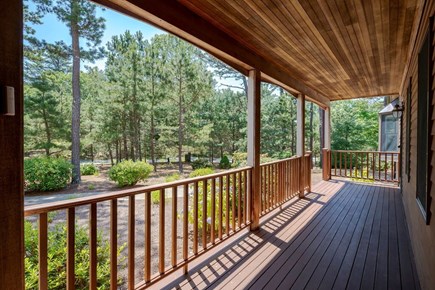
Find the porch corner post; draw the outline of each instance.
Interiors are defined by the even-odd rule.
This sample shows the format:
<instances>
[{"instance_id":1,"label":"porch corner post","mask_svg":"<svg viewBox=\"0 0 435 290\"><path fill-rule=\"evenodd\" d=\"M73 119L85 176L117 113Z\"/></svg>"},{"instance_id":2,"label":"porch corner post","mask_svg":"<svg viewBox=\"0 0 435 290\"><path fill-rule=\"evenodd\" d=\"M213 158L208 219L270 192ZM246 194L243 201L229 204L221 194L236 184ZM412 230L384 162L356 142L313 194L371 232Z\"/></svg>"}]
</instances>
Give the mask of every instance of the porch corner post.
<instances>
[{"instance_id":1,"label":"porch corner post","mask_svg":"<svg viewBox=\"0 0 435 290\"><path fill-rule=\"evenodd\" d=\"M251 231L259 229L259 220L261 204L260 197L260 177L261 179L260 170L260 132L261 110L261 75L260 71L254 69L249 71L248 82L248 123L247 146L248 156L247 160L248 166L252 167L251 183L250 190L250 202L251 220L250 229Z\"/></svg>"},{"instance_id":2,"label":"porch corner post","mask_svg":"<svg viewBox=\"0 0 435 290\"><path fill-rule=\"evenodd\" d=\"M331 179L331 148L330 127L330 107L327 107L324 111L324 122L323 126L324 134L324 147L322 151L323 157L323 180L327 181Z\"/></svg>"},{"instance_id":3,"label":"porch corner post","mask_svg":"<svg viewBox=\"0 0 435 290\"><path fill-rule=\"evenodd\" d=\"M300 156L299 163L299 168L300 172L299 177L299 197L303 199L305 195L304 192L304 177L306 172L309 172L305 168L303 160L305 153L305 95L299 94L297 98L297 137L296 142L297 140L296 153L299 158Z\"/></svg>"}]
</instances>

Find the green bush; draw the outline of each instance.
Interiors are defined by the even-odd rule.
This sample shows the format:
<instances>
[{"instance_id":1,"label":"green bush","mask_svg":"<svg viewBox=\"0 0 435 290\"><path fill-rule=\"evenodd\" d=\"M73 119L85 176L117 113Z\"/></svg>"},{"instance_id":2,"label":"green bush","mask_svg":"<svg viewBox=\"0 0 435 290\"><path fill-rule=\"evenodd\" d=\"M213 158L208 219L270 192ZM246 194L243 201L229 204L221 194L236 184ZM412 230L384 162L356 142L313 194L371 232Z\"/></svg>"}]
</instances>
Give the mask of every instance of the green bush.
<instances>
[{"instance_id":1,"label":"green bush","mask_svg":"<svg viewBox=\"0 0 435 290\"><path fill-rule=\"evenodd\" d=\"M165 182L171 182L179 180L181 178L180 174L176 173L169 175L165 177Z\"/></svg>"},{"instance_id":2,"label":"green bush","mask_svg":"<svg viewBox=\"0 0 435 290\"><path fill-rule=\"evenodd\" d=\"M71 171L72 167L69 161L61 158L37 157L38 158L24 159L24 166L25 188L29 191L47 191L58 190L66 187L71 178Z\"/></svg>"},{"instance_id":3,"label":"green bush","mask_svg":"<svg viewBox=\"0 0 435 290\"><path fill-rule=\"evenodd\" d=\"M211 168L199 168L201 169L197 169L190 173L189 176L190 178L202 176L209 175L214 173L214 170Z\"/></svg>"},{"instance_id":4,"label":"green bush","mask_svg":"<svg viewBox=\"0 0 435 290\"><path fill-rule=\"evenodd\" d=\"M48 289L66 289L66 263L67 257L66 246L66 242L67 233L65 224L58 224L49 230L48 239ZM75 281L76 289L88 289L89 285L89 233L87 228L76 225L75 238ZM38 289L39 274L38 267L38 230L31 222L25 221L25 283L26 289ZM108 289L110 286L110 245L109 241L103 239L101 233L97 234L97 285L99 289ZM125 247L125 244L118 249L118 256ZM118 283L122 283L121 279Z\"/></svg>"},{"instance_id":5,"label":"green bush","mask_svg":"<svg viewBox=\"0 0 435 290\"><path fill-rule=\"evenodd\" d=\"M130 160L126 160L119 163L113 166L109 171L109 178L117 183L120 187L132 185L135 185L137 182L145 180L153 170L153 166L145 162L141 161L134 162Z\"/></svg>"},{"instance_id":6,"label":"green bush","mask_svg":"<svg viewBox=\"0 0 435 290\"><path fill-rule=\"evenodd\" d=\"M236 168L239 167L243 167L247 165L247 158L248 154L245 152L237 152L233 154L233 162L232 167Z\"/></svg>"},{"instance_id":7,"label":"green bush","mask_svg":"<svg viewBox=\"0 0 435 290\"><path fill-rule=\"evenodd\" d=\"M227 169L231 168L231 164L228 157L227 156L223 156L220 161L219 166L222 169Z\"/></svg>"},{"instance_id":8,"label":"green bush","mask_svg":"<svg viewBox=\"0 0 435 290\"><path fill-rule=\"evenodd\" d=\"M98 170L96 166L93 164L84 164L86 165L82 165L80 169L81 170L81 174L85 176L91 175L95 175L98 174Z\"/></svg>"},{"instance_id":9,"label":"green bush","mask_svg":"<svg viewBox=\"0 0 435 290\"><path fill-rule=\"evenodd\" d=\"M194 170L202 168L213 168L213 166L211 162L207 159L203 158L199 158L192 162L191 163L192 169Z\"/></svg>"}]
</instances>

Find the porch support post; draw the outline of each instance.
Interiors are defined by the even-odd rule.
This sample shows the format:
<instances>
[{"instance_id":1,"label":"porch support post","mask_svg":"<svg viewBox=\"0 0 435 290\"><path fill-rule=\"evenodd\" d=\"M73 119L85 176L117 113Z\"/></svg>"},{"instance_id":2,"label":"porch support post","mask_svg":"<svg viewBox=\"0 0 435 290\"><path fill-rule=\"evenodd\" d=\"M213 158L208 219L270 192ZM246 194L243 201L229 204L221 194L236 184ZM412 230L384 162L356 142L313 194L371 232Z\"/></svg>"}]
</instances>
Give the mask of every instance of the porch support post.
<instances>
[{"instance_id":1,"label":"porch support post","mask_svg":"<svg viewBox=\"0 0 435 290\"><path fill-rule=\"evenodd\" d=\"M324 127L324 138L325 142L324 143L324 147L329 150L331 149L331 142L330 133L331 135L330 128L330 107L327 107L324 112L324 120L325 118Z\"/></svg>"},{"instance_id":2,"label":"porch support post","mask_svg":"<svg viewBox=\"0 0 435 290\"><path fill-rule=\"evenodd\" d=\"M323 136L324 134L324 146L322 151L323 157L322 172L323 170L323 180L328 181L326 180L330 180L331 174L331 152L330 125L330 107L327 107L324 111Z\"/></svg>"},{"instance_id":3,"label":"porch support post","mask_svg":"<svg viewBox=\"0 0 435 290\"><path fill-rule=\"evenodd\" d=\"M260 197L260 177L261 179L260 170L260 135L261 105L261 90L260 86L261 82L261 78L260 71L254 70L249 70L248 87L248 123L247 125L248 129L247 142L248 156L247 161L248 165L253 167L251 176L250 191L250 203L251 219L250 230L256 230L259 228L259 220L261 204Z\"/></svg>"},{"instance_id":4,"label":"porch support post","mask_svg":"<svg viewBox=\"0 0 435 290\"><path fill-rule=\"evenodd\" d=\"M299 176L299 197L302 198L304 197L304 177L306 173L304 166L303 158L305 154L305 97L303 94L299 94L297 98L297 139L296 154L300 157L299 162L300 175Z\"/></svg>"}]
</instances>

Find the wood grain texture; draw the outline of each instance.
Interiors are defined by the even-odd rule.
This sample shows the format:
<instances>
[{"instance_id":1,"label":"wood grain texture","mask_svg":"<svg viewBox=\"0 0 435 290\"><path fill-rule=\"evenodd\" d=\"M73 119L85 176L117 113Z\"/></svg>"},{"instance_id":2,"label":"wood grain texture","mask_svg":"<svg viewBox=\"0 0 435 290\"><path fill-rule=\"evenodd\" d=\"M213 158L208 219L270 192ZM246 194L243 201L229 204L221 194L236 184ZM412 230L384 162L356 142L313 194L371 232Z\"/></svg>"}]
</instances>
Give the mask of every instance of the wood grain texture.
<instances>
[{"instance_id":1,"label":"wood grain texture","mask_svg":"<svg viewBox=\"0 0 435 290\"><path fill-rule=\"evenodd\" d=\"M413 258L406 229L400 191L397 187L357 184L340 180L321 181L312 187L312 192L307 194L306 199L293 199L285 203L282 210L272 212L265 217L258 232L248 232L233 240L224 248L206 257L192 268L189 276L179 277L169 277L155 288L170 289L374 289L376 285L384 289L419 289L419 285L413 282L418 278L413 270Z\"/></svg>"},{"instance_id":2,"label":"wood grain texture","mask_svg":"<svg viewBox=\"0 0 435 290\"><path fill-rule=\"evenodd\" d=\"M411 34L419 1L413 0L383 1L374 0L360 1L290 1L278 0L268 1L230 0L218 1L206 0L202 1L180 0L181 3L241 43L251 51L278 66L286 68L287 73L311 86L332 100L393 94L398 94L407 59Z\"/></svg>"},{"instance_id":3,"label":"wood grain texture","mask_svg":"<svg viewBox=\"0 0 435 290\"><path fill-rule=\"evenodd\" d=\"M0 284L3 289L24 289L24 249L23 234L24 230L23 223L23 184L23 104L22 81L22 41L23 5L22 1L0 1L0 43L0 85L14 86L15 90L15 102L16 116L0 116L0 197L2 201L0 205L0 234L2 238L0 244Z\"/></svg>"}]
</instances>

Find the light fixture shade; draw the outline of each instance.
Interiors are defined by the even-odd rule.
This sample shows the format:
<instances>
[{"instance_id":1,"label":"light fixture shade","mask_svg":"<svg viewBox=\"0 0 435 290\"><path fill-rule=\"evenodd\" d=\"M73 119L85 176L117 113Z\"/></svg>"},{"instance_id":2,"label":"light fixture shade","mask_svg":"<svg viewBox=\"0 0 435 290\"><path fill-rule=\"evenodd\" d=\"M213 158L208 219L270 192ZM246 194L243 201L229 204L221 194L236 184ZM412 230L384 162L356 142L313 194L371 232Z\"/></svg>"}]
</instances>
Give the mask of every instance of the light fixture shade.
<instances>
[{"instance_id":1,"label":"light fixture shade","mask_svg":"<svg viewBox=\"0 0 435 290\"><path fill-rule=\"evenodd\" d=\"M395 108L392 110L393 117L396 119L398 119L402 117L403 109L404 111L403 105L403 103L401 107L399 104L397 104L393 107Z\"/></svg>"}]
</instances>

